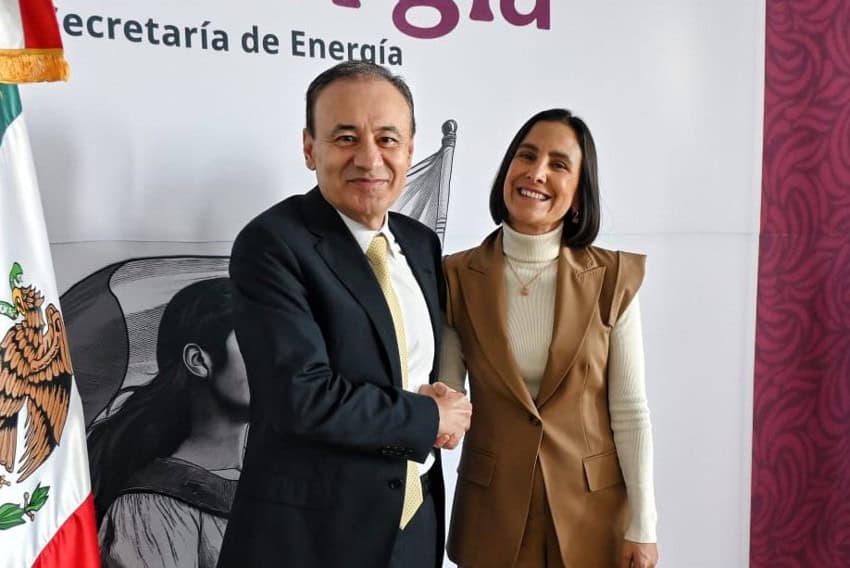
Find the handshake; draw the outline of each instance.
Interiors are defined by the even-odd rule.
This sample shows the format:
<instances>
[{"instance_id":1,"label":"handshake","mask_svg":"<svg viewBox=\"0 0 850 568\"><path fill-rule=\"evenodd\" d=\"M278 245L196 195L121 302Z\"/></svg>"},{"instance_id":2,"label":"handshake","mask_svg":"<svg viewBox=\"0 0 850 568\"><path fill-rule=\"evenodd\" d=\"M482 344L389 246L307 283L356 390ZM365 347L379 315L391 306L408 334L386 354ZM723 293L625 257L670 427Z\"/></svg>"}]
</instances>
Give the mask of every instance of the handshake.
<instances>
[{"instance_id":1,"label":"handshake","mask_svg":"<svg viewBox=\"0 0 850 568\"><path fill-rule=\"evenodd\" d=\"M427 384L420 387L419 394L429 396L436 402L439 413L439 420L438 435L433 447L439 448L455 449L470 426L472 411L471 403L464 394L453 389L441 382L432 384Z\"/></svg>"}]
</instances>

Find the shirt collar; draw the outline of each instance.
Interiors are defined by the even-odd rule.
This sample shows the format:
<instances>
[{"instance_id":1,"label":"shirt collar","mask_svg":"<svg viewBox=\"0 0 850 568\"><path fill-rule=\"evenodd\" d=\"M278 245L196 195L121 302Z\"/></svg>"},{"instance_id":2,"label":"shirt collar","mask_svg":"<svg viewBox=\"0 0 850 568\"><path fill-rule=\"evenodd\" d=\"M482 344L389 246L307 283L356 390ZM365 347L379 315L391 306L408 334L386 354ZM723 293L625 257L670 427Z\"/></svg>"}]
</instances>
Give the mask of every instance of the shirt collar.
<instances>
[{"instance_id":1,"label":"shirt collar","mask_svg":"<svg viewBox=\"0 0 850 568\"><path fill-rule=\"evenodd\" d=\"M388 241L390 254L394 257L398 250L398 245L392 233L389 228L388 219L388 214L385 214L384 220L381 228L377 230L371 229L359 222L352 219L337 209L335 209L363 252L365 254L375 236L380 233L384 235Z\"/></svg>"}]
</instances>

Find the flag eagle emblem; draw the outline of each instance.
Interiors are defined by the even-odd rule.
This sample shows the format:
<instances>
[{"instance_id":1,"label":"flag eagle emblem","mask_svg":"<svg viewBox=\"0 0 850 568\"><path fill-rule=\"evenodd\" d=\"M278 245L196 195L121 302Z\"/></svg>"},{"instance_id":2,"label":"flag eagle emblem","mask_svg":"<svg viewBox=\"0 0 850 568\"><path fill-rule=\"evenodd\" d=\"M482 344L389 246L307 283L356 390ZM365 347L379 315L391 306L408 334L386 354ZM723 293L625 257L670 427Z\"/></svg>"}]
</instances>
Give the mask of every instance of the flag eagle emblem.
<instances>
[{"instance_id":1,"label":"flag eagle emblem","mask_svg":"<svg viewBox=\"0 0 850 568\"><path fill-rule=\"evenodd\" d=\"M0 301L0 313L16 322L7 331L0 342L0 464L9 474L13 471L16 461L18 415L26 403L28 417L25 425L24 450L17 481L21 482L31 475L49 456L60 440L68 413L71 393L72 368L65 327L59 309L50 302L43 312L44 296L35 286L25 286L22 280L23 270L17 262L12 265L9 277L12 302Z\"/></svg>"}]
</instances>

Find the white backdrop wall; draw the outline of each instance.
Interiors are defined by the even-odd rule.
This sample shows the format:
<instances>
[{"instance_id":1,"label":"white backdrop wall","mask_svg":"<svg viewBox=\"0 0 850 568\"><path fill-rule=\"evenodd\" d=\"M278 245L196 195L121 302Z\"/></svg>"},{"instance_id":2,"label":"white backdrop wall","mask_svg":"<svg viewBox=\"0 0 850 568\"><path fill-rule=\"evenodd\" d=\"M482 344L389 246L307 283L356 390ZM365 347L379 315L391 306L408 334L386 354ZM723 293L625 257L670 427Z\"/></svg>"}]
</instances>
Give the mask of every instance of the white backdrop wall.
<instances>
[{"instance_id":1,"label":"white backdrop wall","mask_svg":"<svg viewBox=\"0 0 850 568\"><path fill-rule=\"evenodd\" d=\"M549 28L507 22L497 1L435 2L458 7L459 21L452 31L431 40L412 37L393 24L393 9L404 2L365 0L359 8L339 6L330 0L226 1L222 0L64 0L56 6L73 75L69 84L27 87L22 91L61 291L108 263L132 257L175 254L225 254L240 227L264 208L315 183L300 154L304 91L311 78L336 61L292 55L291 32L304 32L304 37L376 45L401 56L402 64L388 67L408 79L417 102L416 160L439 148L442 122L451 117L459 123L445 246L448 253L477 244L493 227L487 212L488 188L509 139L524 120L539 109L557 106L568 107L587 121L598 145L603 205L601 245L648 253L648 276L641 293L650 399L656 442L656 480L662 565L679 568L746 566L748 557L751 396L760 177L765 3L752 1L651 0L646 2L555 0L506 0L521 13L550 9ZM201 48L198 31L191 47L163 45L165 26L205 28L209 40L228 36L228 51ZM240 36L254 27L279 39L279 53L246 53ZM406 12L411 24L433 27L441 17L435 8L415 7ZM474 21L468 16L473 5L491 5L494 21ZM453 488L458 453L447 456L447 482ZM108 39L108 17L122 19ZM127 19L140 22L138 31L124 32ZM148 20L159 25L150 38Z\"/></svg>"}]
</instances>

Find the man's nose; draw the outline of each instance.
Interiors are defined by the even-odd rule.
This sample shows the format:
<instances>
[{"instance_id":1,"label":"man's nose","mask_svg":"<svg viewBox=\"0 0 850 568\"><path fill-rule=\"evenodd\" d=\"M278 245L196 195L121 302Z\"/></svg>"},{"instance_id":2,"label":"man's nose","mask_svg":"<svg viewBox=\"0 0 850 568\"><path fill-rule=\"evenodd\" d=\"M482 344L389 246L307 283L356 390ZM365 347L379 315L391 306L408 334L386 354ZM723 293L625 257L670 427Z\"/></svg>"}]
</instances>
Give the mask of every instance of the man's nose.
<instances>
[{"instance_id":1,"label":"man's nose","mask_svg":"<svg viewBox=\"0 0 850 568\"><path fill-rule=\"evenodd\" d=\"M368 170L380 165L382 161L382 156L380 152L380 149L374 141L370 140L366 140L359 144L354 155L354 164L361 169Z\"/></svg>"}]
</instances>

